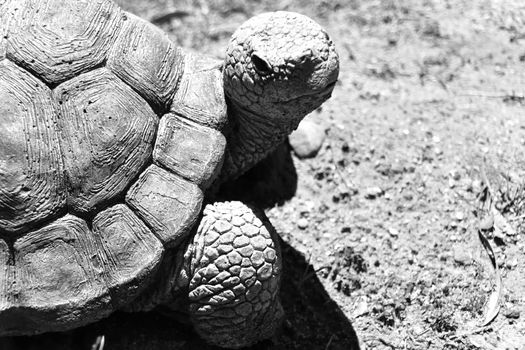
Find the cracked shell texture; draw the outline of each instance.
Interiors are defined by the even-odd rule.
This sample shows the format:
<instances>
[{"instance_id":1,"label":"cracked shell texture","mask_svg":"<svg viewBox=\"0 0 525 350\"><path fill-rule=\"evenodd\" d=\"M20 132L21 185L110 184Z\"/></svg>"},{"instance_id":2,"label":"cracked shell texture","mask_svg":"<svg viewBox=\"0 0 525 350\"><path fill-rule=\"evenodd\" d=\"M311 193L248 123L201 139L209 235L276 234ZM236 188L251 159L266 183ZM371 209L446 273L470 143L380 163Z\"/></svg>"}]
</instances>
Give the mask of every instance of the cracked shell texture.
<instances>
[{"instance_id":1,"label":"cracked shell texture","mask_svg":"<svg viewBox=\"0 0 525 350\"><path fill-rule=\"evenodd\" d=\"M115 34L120 28L122 24L122 14L119 8L110 0L101 1L81 0L72 1L68 0L25 0L12 2L13 12L12 23L9 27L7 51L7 57L19 65L32 72L47 83L54 85L78 75L103 63L111 46L115 39Z\"/></svg>"},{"instance_id":2,"label":"cracked shell texture","mask_svg":"<svg viewBox=\"0 0 525 350\"><path fill-rule=\"evenodd\" d=\"M121 10L110 0L0 0L0 335L19 335L71 329L97 320L126 305L146 288L164 256L165 246L175 247L188 235L200 211L204 188L212 181L222 160L223 150L224 139L219 124L192 119L192 113L181 117L191 120L175 131L175 124L164 123L162 135L158 135L163 112L169 111L187 66L185 55L160 31L150 24ZM187 134L193 132L204 136L214 132L216 142L206 148L195 148ZM153 164L155 139L160 136L164 153L173 157ZM196 150L190 167L177 157L178 152ZM214 79L221 76L217 67L209 66L204 74ZM204 93L197 83L194 94L214 93L212 88ZM198 63L190 80L198 81ZM200 121L202 126L186 127ZM225 112L214 119L224 119ZM176 137L177 131L187 138Z\"/></svg>"}]
</instances>

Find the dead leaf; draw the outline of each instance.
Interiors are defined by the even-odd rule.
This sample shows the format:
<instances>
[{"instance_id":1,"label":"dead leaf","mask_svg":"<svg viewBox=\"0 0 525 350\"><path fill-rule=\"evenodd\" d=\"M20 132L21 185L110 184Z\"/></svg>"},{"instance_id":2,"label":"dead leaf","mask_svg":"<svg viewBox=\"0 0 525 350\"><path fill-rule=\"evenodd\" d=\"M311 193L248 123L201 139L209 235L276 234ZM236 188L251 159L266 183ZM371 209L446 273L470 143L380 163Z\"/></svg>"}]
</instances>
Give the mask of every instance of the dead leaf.
<instances>
[{"instance_id":1,"label":"dead leaf","mask_svg":"<svg viewBox=\"0 0 525 350\"><path fill-rule=\"evenodd\" d=\"M494 252L489 242L483 234L481 230L478 230L478 236L483 246L489 257L494 270L495 278L495 287L488 300L485 306L485 310L483 320L478 326L480 327L484 327L491 323L495 319L498 314L500 310L500 302L502 291L502 280L501 276Z\"/></svg>"}]
</instances>

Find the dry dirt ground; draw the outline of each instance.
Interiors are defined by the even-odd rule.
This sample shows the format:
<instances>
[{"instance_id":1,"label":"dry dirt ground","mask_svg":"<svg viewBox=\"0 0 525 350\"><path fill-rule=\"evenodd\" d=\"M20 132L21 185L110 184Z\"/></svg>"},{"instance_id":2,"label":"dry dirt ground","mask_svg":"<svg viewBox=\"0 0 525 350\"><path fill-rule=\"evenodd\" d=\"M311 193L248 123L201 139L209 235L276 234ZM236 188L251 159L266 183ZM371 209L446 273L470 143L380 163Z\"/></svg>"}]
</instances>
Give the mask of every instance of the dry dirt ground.
<instances>
[{"instance_id":1,"label":"dry dirt ground","mask_svg":"<svg viewBox=\"0 0 525 350\"><path fill-rule=\"evenodd\" d=\"M161 26L179 44L221 57L230 34L246 19L260 12L281 9L308 14L326 27L337 47L341 60L340 80L330 101L309 117L325 131L326 139L317 157L301 160L289 154L286 147L229 189L244 187L245 191L231 191L231 197L244 197L261 203L283 239L285 266L282 295L287 318L279 335L253 349L525 349L525 153L525 6L518 1L324 0L181 1L177 0L119 1L127 9ZM104 335L104 349L209 349L186 327L159 313L127 315L122 313L74 332L27 338L4 339L4 349L88 349ZM492 249L503 284L498 294L495 271L477 234L480 226ZM479 327L495 310L500 312L487 326Z\"/></svg>"}]
</instances>

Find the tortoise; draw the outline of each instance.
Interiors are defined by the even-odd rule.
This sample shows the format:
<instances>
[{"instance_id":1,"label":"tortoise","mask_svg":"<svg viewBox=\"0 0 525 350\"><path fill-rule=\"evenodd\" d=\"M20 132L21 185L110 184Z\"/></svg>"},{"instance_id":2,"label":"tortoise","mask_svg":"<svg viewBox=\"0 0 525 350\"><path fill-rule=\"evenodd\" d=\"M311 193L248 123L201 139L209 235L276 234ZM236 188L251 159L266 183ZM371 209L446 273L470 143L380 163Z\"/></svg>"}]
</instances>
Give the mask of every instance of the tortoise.
<instances>
[{"instance_id":1,"label":"tortoise","mask_svg":"<svg viewBox=\"0 0 525 350\"><path fill-rule=\"evenodd\" d=\"M0 0L0 336L33 334L68 330L99 320L117 310L148 311L159 305L187 313L198 334L211 344L234 348L249 345L272 335L284 313L279 301L281 259L277 235L264 214L250 205L235 201L214 202L212 193L223 181L237 178L277 147L305 116L329 98L338 77L338 56L328 35L317 23L303 15L281 11L261 14L246 21L232 36L223 61L177 47L159 28L123 10L110 0Z\"/></svg>"}]
</instances>

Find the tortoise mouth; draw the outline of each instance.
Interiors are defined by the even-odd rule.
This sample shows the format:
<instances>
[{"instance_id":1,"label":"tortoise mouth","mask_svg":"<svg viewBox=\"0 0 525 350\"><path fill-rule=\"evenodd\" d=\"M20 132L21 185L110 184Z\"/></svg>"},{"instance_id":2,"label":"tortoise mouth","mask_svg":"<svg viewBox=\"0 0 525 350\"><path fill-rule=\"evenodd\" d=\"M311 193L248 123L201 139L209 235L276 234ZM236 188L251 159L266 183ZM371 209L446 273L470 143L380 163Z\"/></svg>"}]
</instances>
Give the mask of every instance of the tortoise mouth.
<instances>
[{"instance_id":1,"label":"tortoise mouth","mask_svg":"<svg viewBox=\"0 0 525 350\"><path fill-rule=\"evenodd\" d=\"M330 90L334 88L338 80L334 80L334 81L328 84L323 90Z\"/></svg>"},{"instance_id":2,"label":"tortoise mouth","mask_svg":"<svg viewBox=\"0 0 525 350\"><path fill-rule=\"evenodd\" d=\"M305 98L306 97L312 96L316 96L326 98L330 97L331 94L337 82L337 80L336 80L332 82L323 87L322 89L310 90L301 94L288 99L283 102L287 102L294 101L299 101Z\"/></svg>"},{"instance_id":3,"label":"tortoise mouth","mask_svg":"<svg viewBox=\"0 0 525 350\"><path fill-rule=\"evenodd\" d=\"M326 95L332 92L337 82L337 80L335 80L324 87L319 94L322 95Z\"/></svg>"}]
</instances>

